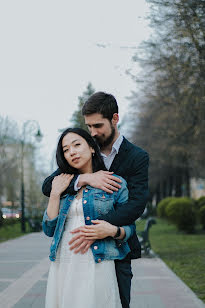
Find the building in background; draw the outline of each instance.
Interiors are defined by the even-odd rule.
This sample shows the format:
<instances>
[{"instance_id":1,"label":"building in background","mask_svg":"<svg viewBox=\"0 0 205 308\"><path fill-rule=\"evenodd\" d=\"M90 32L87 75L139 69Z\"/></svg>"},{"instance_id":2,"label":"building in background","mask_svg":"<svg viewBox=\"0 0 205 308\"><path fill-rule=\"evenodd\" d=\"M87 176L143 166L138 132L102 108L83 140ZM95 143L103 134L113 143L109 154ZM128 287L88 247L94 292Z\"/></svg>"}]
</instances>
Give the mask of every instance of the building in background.
<instances>
[{"instance_id":1,"label":"building in background","mask_svg":"<svg viewBox=\"0 0 205 308\"><path fill-rule=\"evenodd\" d=\"M195 199L197 199L201 197L201 196L205 196L205 179L197 178L199 179L193 178L192 177L190 185L191 187L191 197Z\"/></svg>"}]
</instances>

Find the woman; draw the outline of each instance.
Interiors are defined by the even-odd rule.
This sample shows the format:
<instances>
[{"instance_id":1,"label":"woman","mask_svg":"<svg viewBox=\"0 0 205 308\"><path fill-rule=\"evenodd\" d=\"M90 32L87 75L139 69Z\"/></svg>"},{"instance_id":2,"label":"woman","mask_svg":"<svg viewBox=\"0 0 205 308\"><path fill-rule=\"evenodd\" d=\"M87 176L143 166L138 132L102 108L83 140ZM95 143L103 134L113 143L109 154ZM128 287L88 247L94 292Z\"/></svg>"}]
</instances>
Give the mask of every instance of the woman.
<instances>
[{"instance_id":1,"label":"woman","mask_svg":"<svg viewBox=\"0 0 205 308\"><path fill-rule=\"evenodd\" d=\"M60 175L54 178L48 206L43 219L43 230L47 236L53 237L50 249L50 261L56 261L51 263L47 285L46 304L46 308L97 308L95 307L117 308L121 307L117 282L115 272L114 259L123 259L130 250L126 240L134 233L134 225L119 227L114 226L105 221L97 220L99 214L114 210L114 206L119 206L127 200L128 196L128 191L126 187L126 182L121 178L122 182L119 191L112 194L108 194L99 189L88 186L81 188L77 195L67 195L60 199L61 195L69 185L74 175L75 174L90 173L106 169L102 160L98 147L90 135L85 131L79 128L69 128L62 133L58 143L56 155L58 165L65 174ZM86 239L96 240L85 254L76 254L69 249L68 243L72 237L71 231L75 228L86 225L83 231ZM98 230L97 234L90 226L94 224L97 225ZM100 230L103 231L103 239L99 239Z\"/></svg>"}]
</instances>

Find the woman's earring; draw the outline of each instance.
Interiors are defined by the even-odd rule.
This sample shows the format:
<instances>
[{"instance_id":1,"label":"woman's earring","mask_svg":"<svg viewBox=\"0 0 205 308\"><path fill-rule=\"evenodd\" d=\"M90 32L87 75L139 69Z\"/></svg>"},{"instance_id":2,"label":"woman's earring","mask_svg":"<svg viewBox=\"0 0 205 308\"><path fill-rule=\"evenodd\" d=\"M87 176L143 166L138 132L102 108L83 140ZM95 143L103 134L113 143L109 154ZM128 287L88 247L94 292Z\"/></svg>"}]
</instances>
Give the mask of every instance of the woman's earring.
<instances>
[{"instance_id":1,"label":"woman's earring","mask_svg":"<svg viewBox=\"0 0 205 308\"><path fill-rule=\"evenodd\" d=\"M95 153L96 152L92 153L92 156L96 155L95 154Z\"/></svg>"}]
</instances>

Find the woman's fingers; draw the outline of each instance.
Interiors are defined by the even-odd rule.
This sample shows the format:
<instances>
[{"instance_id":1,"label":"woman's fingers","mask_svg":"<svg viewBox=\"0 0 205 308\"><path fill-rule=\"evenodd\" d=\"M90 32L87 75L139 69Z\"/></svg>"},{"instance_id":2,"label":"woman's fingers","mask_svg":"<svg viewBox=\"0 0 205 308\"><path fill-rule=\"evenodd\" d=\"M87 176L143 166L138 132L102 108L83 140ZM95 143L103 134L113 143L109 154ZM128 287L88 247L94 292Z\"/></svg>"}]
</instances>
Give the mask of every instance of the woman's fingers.
<instances>
[{"instance_id":1,"label":"woman's fingers","mask_svg":"<svg viewBox=\"0 0 205 308\"><path fill-rule=\"evenodd\" d=\"M76 240L73 245L70 246L70 250L72 250L76 248L77 249L82 245L84 240L85 240L85 238L81 239L81 238L77 240Z\"/></svg>"},{"instance_id":2,"label":"woman's fingers","mask_svg":"<svg viewBox=\"0 0 205 308\"><path fill-rule=\"evenodd\" d=\"M67 174L67 178L70 179L72 179L74 176L74 174Z\"/></svg>"},{"instance_id":3,"label":"woman's fingers","mask_svg":"<svg viewBox=\"0 0 205 308\"><path fill-rule=\"evenodd\" d=\"M69 242L68 244L71 245L74 243L77 243L79 239L83 238L85 236L81 233L78 234L74 236L73 237Z\"/></svg>"},{"instance_id":4,"label":"woman's fingers","mask_svg":"<svg viewBox=\"0 0 205 308\"><path fill-rule=\"evenodd\" d=\"M69 186L71 181L74 176L73 174L62 174L57 176L56 176L53 181L52 184L52 191L58 194L59 194L63 193L68 186Z\"/></svg>"},{"instance_id":5,"label":"woman's fingers","mask_svg":"<svg viewBox=\"0 0 205 308\"><path fill-rule=\"evenodd\" d=\"M102 239L96 236L89 236L85 238L87 239L85 240L93 240Z\"/></svg>"},{"instance_id":6,"label":"woman's fingers","mask_svg":"<svg viewBox=\"0 0 205 308\"><path fill-rule=\"evenodd\" d=\"M61 174L55 177L54 178L55 181L71 181L74 176L74 174Z\"/></svg>"},{"instance_id":7,"label":"woman's fingers","mask_svg":"<svg viewBox=\"0 0 205 308\"><path fill-rule=\"evenodd\" d=\"M81 252L82 254L86 252L90 247L94 241L86 239L85 239L83 243L76 249L75 248L74 253L76 253Z\"/></svg>"},{"instance_id":8,"label":"woman's fingers","mask_svg":"<svg viewBox=\"0 0 205 308\"><path fill-rule=\"evenodd\" d=\"M89 241L87 245L85 247L81 252L83 254L87 252L90 247L92 243Z\"/></svg>"},{"instance_id":9,"label":"woman's fingers","mask_svg":"<svg viewBox=\"0 0 205 308\"><path fill-rule=\"evenodd\" d=\"M86 242L83 241L74 251L75 254L83 250L84 250L85 246L86 246Z\"/></svg>"}]
</instances>

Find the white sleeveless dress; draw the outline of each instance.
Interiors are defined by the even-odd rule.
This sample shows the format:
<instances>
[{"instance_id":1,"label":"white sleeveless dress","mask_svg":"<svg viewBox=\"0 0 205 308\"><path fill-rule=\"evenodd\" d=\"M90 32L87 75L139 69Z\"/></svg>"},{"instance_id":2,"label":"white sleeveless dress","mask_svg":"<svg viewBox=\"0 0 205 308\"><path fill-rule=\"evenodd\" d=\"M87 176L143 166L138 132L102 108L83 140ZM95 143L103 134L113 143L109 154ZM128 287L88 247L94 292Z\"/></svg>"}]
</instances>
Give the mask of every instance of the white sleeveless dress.
<instances>
[{"instance_id":1,"label":"white sleeveless dress","mask_svg":"<svg viewBox=\"0 0 205 308\"><path fill-rule=\"evenodd\" d=\"M87 253L83 254L80 253L76 254L69 249L68 243L73 236L70 231L85 224L84 219L82 203L82 198L80 199L74 199L70 207L69 213L66 220L65 228L57 253L56 260L51 262L47 284L46 301L45 308L117 308L122 308L120 300L115 268L114 261L110 260L103 261L100 263L95 263L91 248Z\"/></svg>"}]
</instances>

